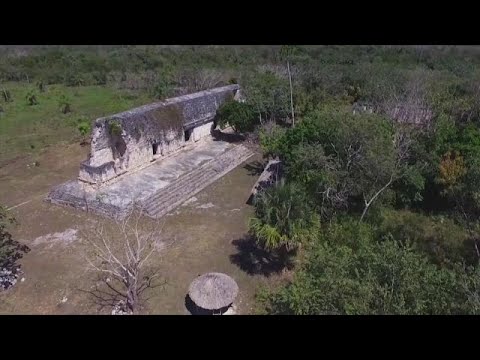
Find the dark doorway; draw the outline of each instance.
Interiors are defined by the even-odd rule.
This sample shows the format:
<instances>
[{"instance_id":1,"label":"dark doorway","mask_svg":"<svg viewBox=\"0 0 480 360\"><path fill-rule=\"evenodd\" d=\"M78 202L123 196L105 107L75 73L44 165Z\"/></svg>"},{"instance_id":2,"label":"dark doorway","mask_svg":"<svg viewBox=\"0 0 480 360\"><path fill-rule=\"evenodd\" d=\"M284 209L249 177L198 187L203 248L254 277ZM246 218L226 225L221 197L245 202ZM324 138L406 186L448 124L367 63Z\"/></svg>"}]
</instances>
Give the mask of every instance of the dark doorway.
<instances>
[{"instance_id":1,"label":"dark doorway","mask_svg":"<svg viewBox=\"0 0 480 360\"><path fill-rule=\"evenodd\" d=\"M157 143L153 143L152 146L153 151L153 155L156 155L158 151L158 145Z\"/></svg>"},{"instance_id":2,"label":"dark doorway","mask_svg":"<svg viewBox=\"0 0 480 360\"><path fill-rule=\"evenodd\" d=\"M189 141L192 133L193 129L189 129L184 131L184 136L185 142Z\"/></svg>"}]
</instances>

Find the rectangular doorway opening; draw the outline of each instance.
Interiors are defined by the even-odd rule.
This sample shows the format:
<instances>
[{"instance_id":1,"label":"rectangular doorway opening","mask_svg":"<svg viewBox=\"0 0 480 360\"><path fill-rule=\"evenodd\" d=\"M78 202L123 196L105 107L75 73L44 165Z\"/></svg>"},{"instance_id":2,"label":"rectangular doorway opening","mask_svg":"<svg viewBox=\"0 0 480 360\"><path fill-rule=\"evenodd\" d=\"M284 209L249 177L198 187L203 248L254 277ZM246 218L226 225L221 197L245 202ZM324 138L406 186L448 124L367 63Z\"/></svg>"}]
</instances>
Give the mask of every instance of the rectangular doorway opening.
<instances>
[{"instance_id":1,"label":"rectangular doorway opening","mask_svg":"<svg viewBox=\"0 0 480 360\"><path fill-rule=\"evenodd\" d=\"M158 145L157 143L153 143L152 146L153 151L153 155L157 155L158 151Z\"/></svg>"},{"instance_id":2,"label":"rectangular doorway opening","mask_svg":"<svg viewBox=\"0 0 480 360\"><path fill-rule=\"evenodd\" d=\"M184 136L185 142L189 141L192 133L193 131L193 129L189 129L184 131Z\"/></svg>"}]
</instances>

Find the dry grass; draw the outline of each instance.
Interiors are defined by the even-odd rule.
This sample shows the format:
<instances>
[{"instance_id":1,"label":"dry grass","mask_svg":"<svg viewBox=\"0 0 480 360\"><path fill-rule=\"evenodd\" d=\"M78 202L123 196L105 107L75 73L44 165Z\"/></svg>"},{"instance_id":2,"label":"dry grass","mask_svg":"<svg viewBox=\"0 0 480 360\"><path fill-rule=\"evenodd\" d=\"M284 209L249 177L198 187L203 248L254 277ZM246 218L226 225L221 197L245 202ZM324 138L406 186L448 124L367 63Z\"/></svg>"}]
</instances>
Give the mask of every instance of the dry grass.
<instances>
[{"instance_id":1,"label":"dry grass","mask_svg":"<svg viewBox=\"0 0 480 360\"><path fill-rule=\"evenodd\" d=\"M7 292L0 295L0 314L87 314L108 313L108 309L101 309L88 292L94 288L97 280L95 274L87 271L87 265L80 254L85 250L79 238L82 230L91 226L96 217L73 209L60 207L43 202L43 195L54 185L77 176L79 162L84 159L88 150L77 145L65 146L58 145L36 155L41 166L27 167L31 159L16 160L0 169L0 203L12 206L27 201L28 203L11 210L21 224L13 231L14 237L33 248L22 261L26 279ZM244 167L240 166L198 194L195 199L164 219L163 235L166 241L161 251L152 258L151 265L156 267L167 284L149 291L143 314L187 314L185 299L191 281L201 274L212 271L225 273L233 277L239 285L240 290L237 302L239 313L252 313L254 309L254 294L259 286L277 281L277 276L250 275L230 260L238 251L234 241L245 237L247 220L251 216L253 208L245 204L256 178ZM200 206L209 203L215 206L205 207ZM250 162L260 159L252 158Z\"/></svg>"}]
</instances>

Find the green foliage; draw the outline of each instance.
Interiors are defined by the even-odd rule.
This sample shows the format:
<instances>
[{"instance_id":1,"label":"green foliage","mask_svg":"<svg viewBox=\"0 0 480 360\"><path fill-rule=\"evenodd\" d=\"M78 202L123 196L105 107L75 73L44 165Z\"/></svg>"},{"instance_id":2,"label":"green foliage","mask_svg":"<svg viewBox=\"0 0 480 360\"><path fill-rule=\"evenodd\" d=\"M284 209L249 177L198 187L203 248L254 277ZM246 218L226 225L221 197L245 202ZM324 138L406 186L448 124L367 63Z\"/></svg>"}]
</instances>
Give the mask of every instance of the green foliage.
<instances>
[{"instance_id":1,"label":"green foliage","mask_svg":"<svg viewBox=\"0 0 480 360\"><path fill-rule=\"evenodd\" d=\"M45 83L41 80L37 82L36 85L38 89L38 90L40 93L44 93L46 91L46 87Z\"/></svg>"},{"instance_id":2,"label":"green foliage","mask_svg":"<svg viewBox=\"0 0 480 360\"><path fill-rule=\"evenodd\" d=\"M174 90L176 86L175 77L175 72L173 67L169 65L162 68L158 76L154 81L154 84L151 91L152 96L157 99L164 99L175 95Z\"/></svg>"},{"instance_id":3,"label":"green foliage","mask_svg":"<svg viewBox=\"0 0 480 360\"><path fill-rule=\"evenodd\" d=\"M396 240L406 244L410 243L417 249L429 257L431 261L439 265L445 266L453 263L466 261L473 266L477 261L477 257L474 246L473 239L474 234L469 233L465 227L444 216L429 216L422 214L409 211L397 211L389 209L382 209L379 218L377 219L379 236L385 236L391 233Z\"/></svg>"},{"instance_id":4,"label":"green foliage","mask_svg":"<svg viewBox=\"0 0 480 360\"><path fill-rule=\"evenodd\" d=\"M92 76L94 80L95 85L106 85L107 83L107 73L104 71L97 71L93 73Z\"/></svg>"},{"instance_id":5,"label":"green foliage","mask_svg":"<svg viewBox=\"0 0 480 360\"><path fill-rule=\"evenodd\" d=\"M450 150L452 150L452 144L455 143L458 136L458 130L452 118L442 113L437 119L433 133L429 139L431 143L429 146L433 151L435 155L439 158L444 154Z\"/></svg>"},{"instance_id":6,"label":"green foliage","mask_svg":"<svg viewBox=\"0 0 480 360\"><path fill-rule=\"evenodd\" d=\"M113 120L108 120L108 123L107 121L108 126L109 134L113 136L120 136L122 133L122 128L120 124L117 121Z\"/></svg>"},{"instance_id":7,"label":"green foliage","mask_svg":"<svg viewBox=\"0 0 480 360\"><path fill-rule=\"evenodd\" d=\"M380 188L389 181L391 177L404 170L398 167L397 152L392 141L393 129L387 119L371 114L352 115L351 111L328 107L311 113L296 127L288 131L279 138L276 134L270 139L265 136L260 139L269 152L277 153L285 164L287 177L291 180L303 184L316 203L322 214L329 216L339 210L362 205L363 201L371 199Z\"/></svg>"},{"instance_id":8,"label":"green foliage","mask_svg":"<svg viewBox=\"0 0 480 360\"><path fill-rule=\"evenodd\" d=\"M259 139L263 152L265 156L271 156L275 157L280 155L282 146L287 129L273 122L269 122L262 126L259 133Z\"/></svg>"},{"instance_id":9,"label":"green foliage","mask_svg":"<svg viewBox=\"0 0 480 360\"><path fill-rule=\"evenodd\" d=\"M84 136L85 136L91 132L91 127L90 122L83 120L78 124L77 128L81 135Z\"/></svg>"},{"instance_id":10,"label":"green foliage","mask_svg":"<svg viewBox=\"0 0 480 360\"><path fill-rule=\"evenodd\" d=\"M296 274L293 283L267 296L266 303L267 312L273 314L450 314L476 314L480 309L474 295L478 285L478 274L459 266L454 269L438 268L407 244L402 244L388 237L381 241L376 241L373 229L368 225L350 222L334 224L325 235L323 241L316 242L302 270Z\"/></svg>"},{"instance_id":11,"label":"green foliage","mask_svg":"<svg viewBox=\"0 0 480 360\"><path fill-rule=\"evenodd\" d=\"M72 107L72 102L70 97L64 94L62 94L58 102L60 108L62 113L65 114L66 114L72 111L71 105Z\"/></svg>"},{"instance_id":12,"label":"green foliage","mask_svg":"<svg viewBox=\"0 0 480 360\"><path fill-rule=\"evenodd\" d=\"M72 88L61 85L49 85L47 92L39 94L38 100L40 104L36 106L29 106L25 98L31 87L24 84L7 83L14 101L4 104L1 99L1 89L0 93L0 103L4 108L5 112L1 115L0 128L0 162L2 163L23 154L31 153L30 145L33 144L39 152L46 146L54 145L60 142L76 142L78 138L77 119L80 117L90 119L94 119L126 110L147 103L152 100L146 94L129 92L109 87L89 86L78 88ZM71 100L73 112L62 114L59 104L59 99L63 93ZM15 101L20 98L23 101Z\"/></svg>"},{"instance_id":13,"label":"green foliage","mask_svg":"<svg viewBox=\"0 0 480 360\"><path fill-rule=\"evenodd\" d=\"M286 184L282 181L275 186L265 190L255 199L255 217L250 220L250 231L260 245L267 250L275 250L283 247L289 250L296 248L319 230L319 221L309 204L307 197L302 188L294 184Z\"/></svg>"},{"instance_id":14,"label":"green foliage","mask_svg":"<svg viewBox=\"0 0 480 360\"><path fill-rule=\"evenodd\" d=\"M37 95L35 91L34 90L30 90L27 94L26 97L27 103L29 106L38 105Z\"/></svg>"},{"instance_id":15,"label":"green foliage","mask_svg":"<svg viewBox=\"0 0 480 360\"><path fill-rule=\"evenodd\" d=\"M244 85L246 97L255 110L263 120L267 120L279 121L288 117L290 110L289 85L287 79L281 78L270 71L265 71L267 72L254 74L249 77Z\"/></svg>"},{"instance_id":16,"label":"green foliage","mask_svg":"<svg viewBox=\"0 0 480 360\"><path fill-rule=\"evenodd\" d=\"M85 81L82 75L72 72L68 72L63 81L65 85L71 87L81 86L85 85Z\"/></svg>"},{"instance_id":17,"label":"green foliage","mask_svg":"<svg viewBox=\"0 0 480 360\"><path fill-rule=\"evenodd\" d=\"M11 92L7 89L2 89L2 91L1 91L4 102L7 103L13 101L11 94Z\"/></svg>"},{"instance_id":18,"label":"green foliage","mask_svg":"<svg viewBox=\"0 0 480 360\"><path fill-rule=\"evenodd\" d=\"M286 312L387 313L441 313L476 312L480 287L472 271L461 269L456 263L476 264L478 259L472 241L478 237L480 209L480 137L479 48L383 46L201 46L172 47L158 46L51 46L33 47L21 56L9 56L9 49L0 48L0 81L8 88L1 91L3 111L0 126L0 156L2 161L57 141L74 139L77 132L85 136L91 131L88 121L75 121L78 116L93 119L156 100L225 83L239 83L245 92L247 104L230 103L220 110L220 123L229 123L239 132L253 131L260 124L259 138L265 155L279 157L285 165L286 179L283 190L272 189L271 197L258 202L251 230L262 244L274 251L294 247L299 243L316 244L305 248L309 260L289 289L279 291L276 304ZM368 102L385 114L399 104L425 107L433 112L430 124L400 127L379 115L351 114L354 102ZM346 216L357 216L391 178L392 182L375 200L363 226L343 221L319 235L318 218L331 221ZM285 127L291 114L286 60L291 65L296 123L295 129ZM61 94L74 99L76 114L58 112L58 99ZM399 159L398 130L410 141L408 156ZM114 137L121 134L120 124L109 124L109 131ZM39 95L30 92L26 79L35 83ZM419 299L411 299L416 290Z\"/></svg>"},{"instance_id":19,"label":"green foliage","mask_svg":"<svg viewBox=\"0 0 480 360\"><path fill-rule=\"evenodd\" d=\"M466 160L471 160L480 157L480 130L474 123L469 123L462 128L459 134L457 144L454 145L460 153L468 159Z\"/></svg>"},{"instance_id":20,"label":"green foliage","mask_svg":"<svg viewBox=\"0 0 480 360\"><path fill-rule=\"evenodd\" d=\"M445 187L445 191L453 191L458 185L467 171L465 166L464 159L458 151L450 152L449 150L443 157L440 163L439 168L439 173L438 182Z\"/></svg>"},{"instance_id":21,"label":"green foliage","mask_svg":"<svg viewBox=\"0 0 480 360\"><path fill-rule=\"evenodd\" d=\"M298 46L288 45L282 45L280 48L279 52L279 56L281 60L290 60L300 53L302 49Z\"/></svg>"},{"instance_id":22,"label":"green foliage","mask_svg":"<svg viewBox=\"0 0 480 360\"><path fill-rule=\"evenodd\" d=\"M425 163L423 175L428 180L430 197L426 199L425 203L432 203L445 200L445 207L453 208L453 210L461 213L469 218L475 217L480 211L479 194L477 184L480 184L480 173L478 169L480 154L480 129L473 123L457 124L451 116L442 115L437 119L433 132L425 136L420 145L424 147L422 152L415 154L418 160Z\"/></svg>"},{"instance_id":23,"label":"green foliage","mask_svg":"<svg viewBox=\"0 0 480 360\"><path fill-rule=\"evenodd\" d=\"M0 269L6 268L9 269L13 269L17 266L16 261L21 258L30 249L26 246L21 244L13 239L12 236L8 230L8 226L15 224L15 219L8 215L6 208L0 206Z\"/></svg>"},{"instance_id":24,"label":"green foliage","mask_svg":"<svg viewBox=\"0 0 480 360\"><path fill-rule=\"evenodd\" d=\"M223 128L229 125L237 132L243 133L246 132L253 131L256 123L256 115L252 106L248 104L232 100L224 103L218 110L217 115L217 124L222 128Z\"/></svg>"},{"instance_id":25,"label":"green foliage","mask_svg":"<svg viewBox=\"0 0 480 360\"><path fill-rule=\"evenodd\" d=\"M171 82L166 81L162 79L157 82L152 91L153 96L158 99L163 99L167 98L173 94L173 87Z\"/></svg>"},{"instance_id":26,"label":"green foliage","mask_svg":"<svg viewBox=\"0 0 480 360\"><path fill-rule=\"evenodd\" d=\"M88 137L91 132L91 122L85 119L80 118L80 119L77 120L77 129L83 139L82 142L85 143L86 141L87 135Z\"/></svg>"}]
</instances>

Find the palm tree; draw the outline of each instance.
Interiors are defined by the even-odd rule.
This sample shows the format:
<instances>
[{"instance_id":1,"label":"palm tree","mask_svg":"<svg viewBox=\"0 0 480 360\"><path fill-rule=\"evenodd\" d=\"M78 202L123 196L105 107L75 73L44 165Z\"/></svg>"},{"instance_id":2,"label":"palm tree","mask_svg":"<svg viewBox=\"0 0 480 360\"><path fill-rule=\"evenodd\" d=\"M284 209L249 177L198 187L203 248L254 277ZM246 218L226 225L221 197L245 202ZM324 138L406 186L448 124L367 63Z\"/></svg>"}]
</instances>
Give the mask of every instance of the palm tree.
<instances>
[{"instance_id":1,"label":"palm tree","mask_svg":"<svg viewBox=\"0 0 480 360\"><path fill-rule=\"evenodd\" d=\"M312 209L301 187L296 184L285 183L282 179L276 186L266 190L260 194L255 201L255 216L249 222L250 233L255 237L257 244L265 249L273 252L277 251L283 256L287 257L314 233L320 226L318 217Z\"/></svg>"}]
</instances>

